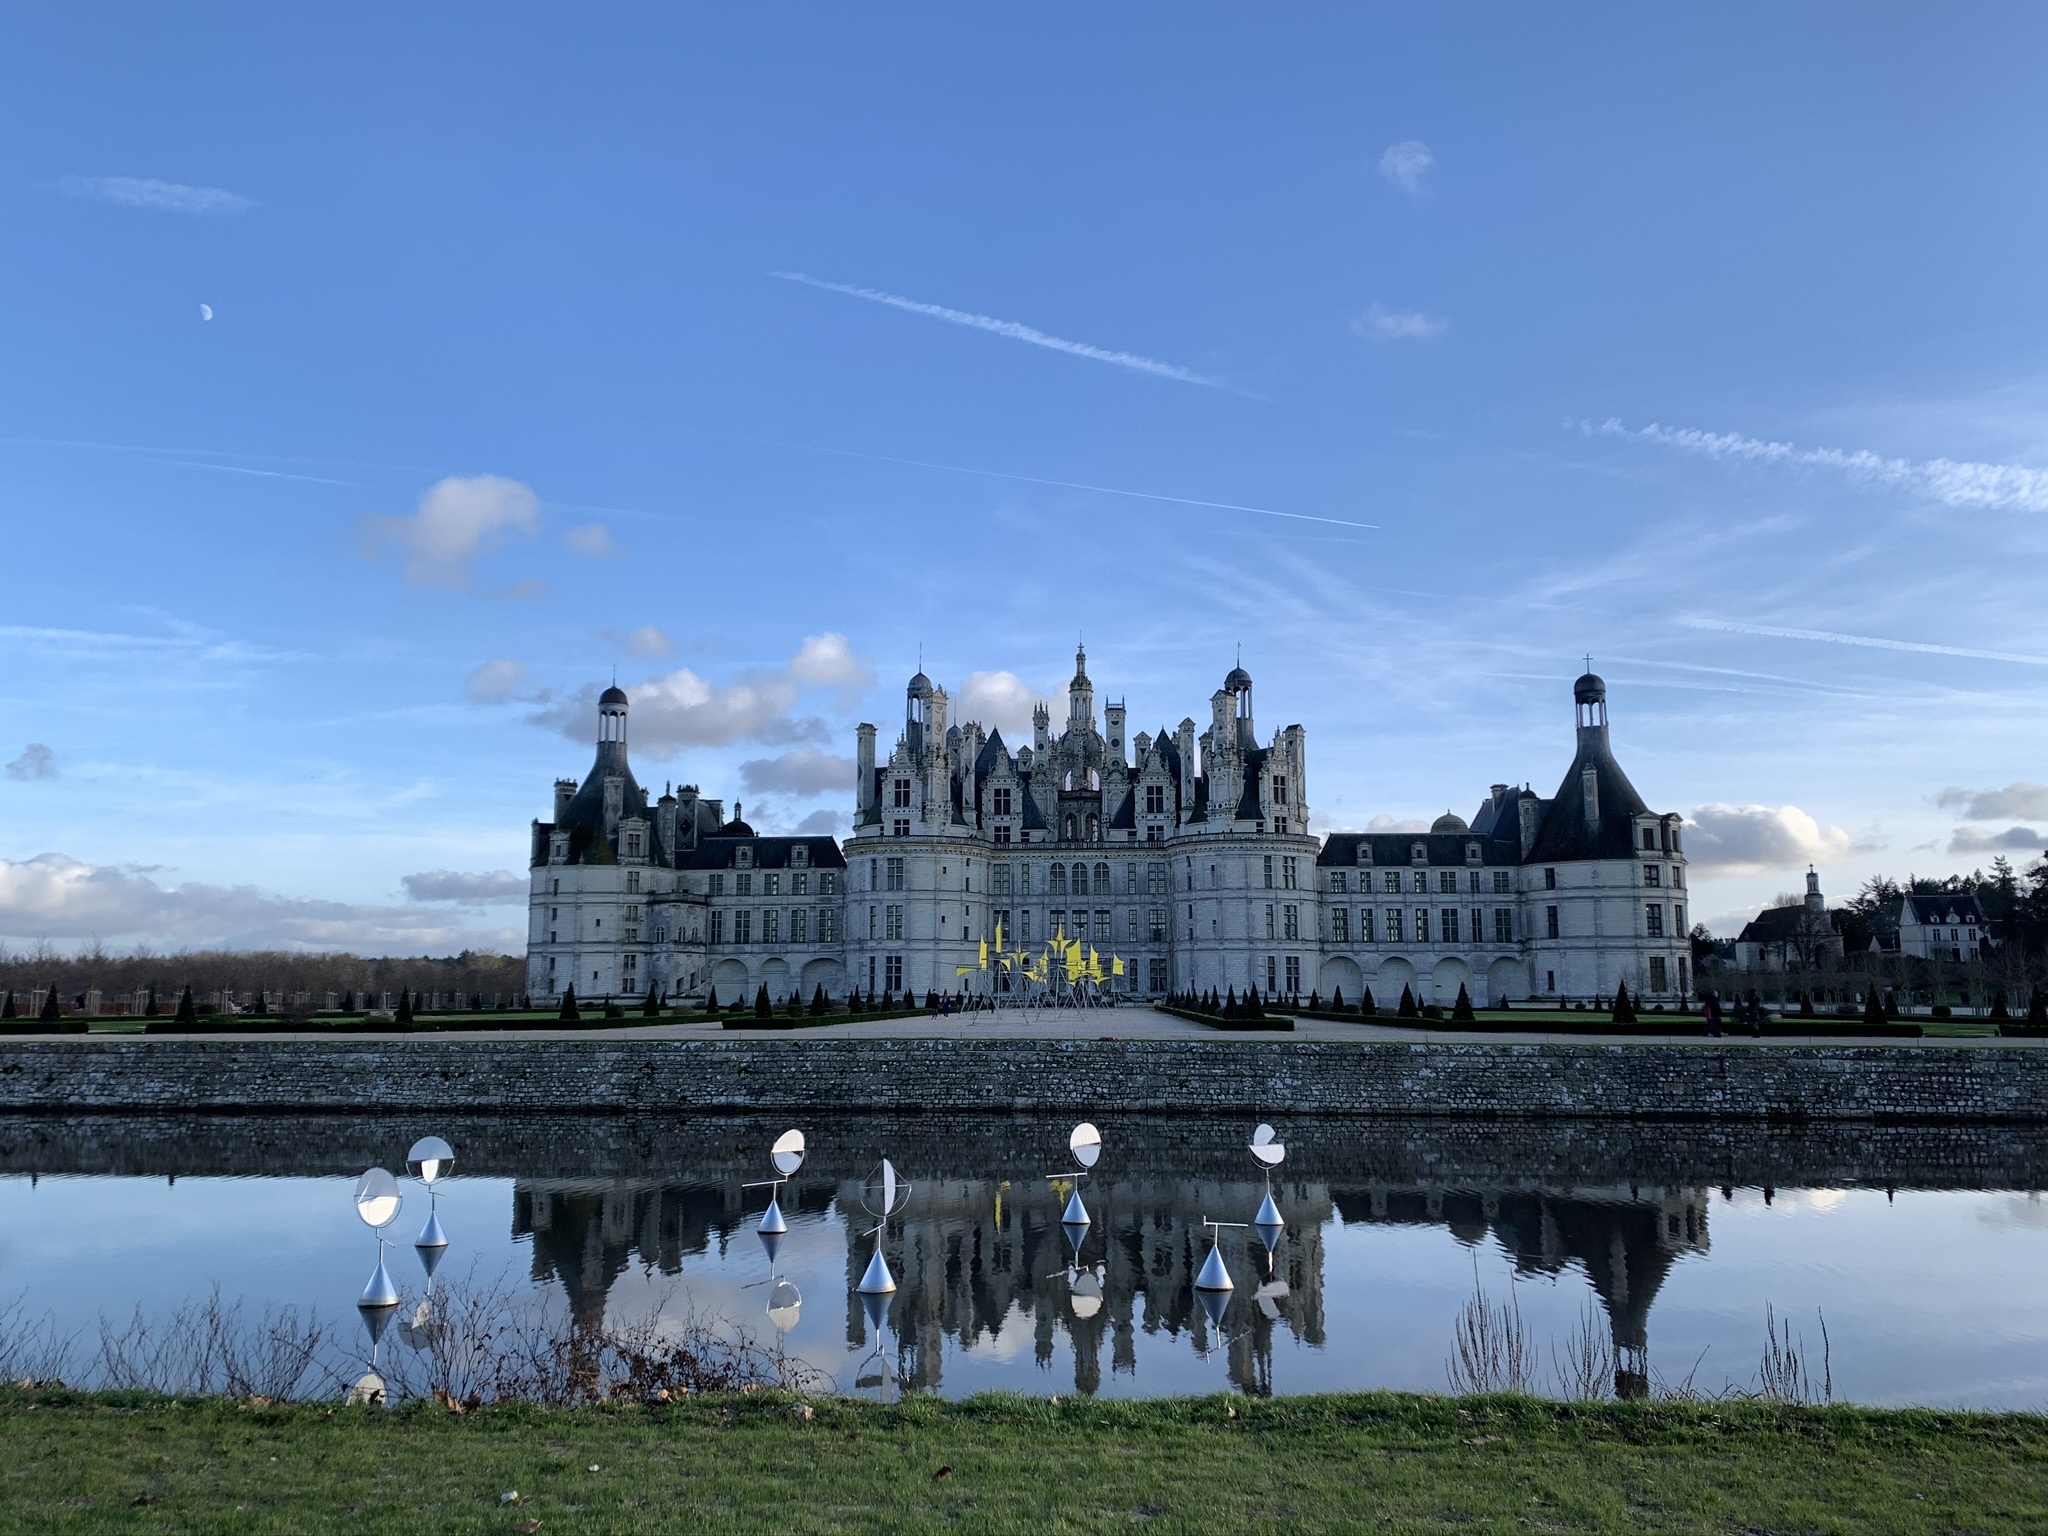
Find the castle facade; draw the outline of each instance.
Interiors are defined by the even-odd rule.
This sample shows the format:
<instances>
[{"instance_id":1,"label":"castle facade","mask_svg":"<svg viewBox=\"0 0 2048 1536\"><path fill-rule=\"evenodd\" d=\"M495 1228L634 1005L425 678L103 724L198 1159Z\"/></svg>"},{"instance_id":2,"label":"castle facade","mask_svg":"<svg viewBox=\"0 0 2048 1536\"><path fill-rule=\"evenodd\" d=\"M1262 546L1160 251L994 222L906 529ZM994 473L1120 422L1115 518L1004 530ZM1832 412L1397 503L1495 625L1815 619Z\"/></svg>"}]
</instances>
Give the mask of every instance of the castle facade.
<instances>
[{"instance_id":1,"label":"castle facade","mask_svg":"<svg viewBox=\"0 0 2048 1536\"><path fill-rule=\"evenodd\" d=\"M1250 674L1236 666L1210 698L1206 729L1192 719L1127 739L1124 704L1097 705L1081 650L1059 730L1040 704L1030 744L1012 750L999 731L949 719L950 698L921 672L908 682L904 725L884 758L874 725L859 725L851 836L765 837L691 785L668 789L651 804L627 761L628 696L614 685L600 697L597 760L586 779L557 781L553 821L533 822L527 985L535 997L702 999L825 993L994 991L1022 984L1000 967L980 969L983 941L1032 952L1061 935L1123 965L1106 985L1134 999L1209 989L1359 999L1368 989L1383 1009L1408 988L1419 1002L1452 1003L1462 986L1477 1007L1534 997L1609 998L1619 984L1646 1000L1677 1000L1691 989L1681 817L1649 810L1611 752L1604 681L1589 672L1574 683L1576 755L1552 797L1495 782L1470 820L1447 813L1425 833L1311 833L1304 727L1294 723L1259 741Z\"/></svg>"}]
</instances>

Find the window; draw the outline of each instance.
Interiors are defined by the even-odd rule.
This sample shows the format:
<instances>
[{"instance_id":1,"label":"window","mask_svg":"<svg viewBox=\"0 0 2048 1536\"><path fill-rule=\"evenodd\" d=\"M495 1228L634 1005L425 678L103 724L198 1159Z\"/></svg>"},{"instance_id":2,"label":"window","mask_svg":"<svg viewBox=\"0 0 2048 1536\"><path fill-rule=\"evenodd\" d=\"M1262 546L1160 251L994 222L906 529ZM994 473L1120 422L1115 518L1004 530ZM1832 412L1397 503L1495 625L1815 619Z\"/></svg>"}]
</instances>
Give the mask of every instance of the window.
<instances>
[{"instance_id":1,"label":"window","mask_svg":"<svg viewBox=\"0 0 2048 1536\"><path fill-rule=\"evenodd\" d=\"M770 896L780 895L781 876L776 873L768 873L763 875L763 894Z\"/></svg>"},{"instance_id":2,"label":"window","mask_svg":"<svg viewBox=\"0 0 2048 1536\"><path fill-rule=\"evenodd\" d=\"M1275 776L1272 781L1272 803L1277 806L1288 804L1287 793L1287 779L1283 776Z\"/></svg>"},{"instance_id":3,"label":"window","mask_svg":"<svg viewBox=\"0 0 2048 1536\"><path fill-rule=\"evenodd\" d=\"M1650 990L1654 993L1660 993L1667 990L1667 969L1665 956L1652 956L1649 962Z\"/></svg>"},{"instance_id":4,"label":"window","mask_svg":"<svg viewBox=\"0 0 2048 1536\"><path fill-rule=\"evenodd\" d=\"M879 860L870 857L869 864L869 876L868 889L872 891L879 888Z\"/></svg>"},{"instance_id":5,"label":"window","mask_svg":"<svg viewBox=\"0 0 2048 1536\"><path fill-rule=\"evenodd\" d=\"M1544 869L1544 889L1553 890L1557 888L1557 871L1553 866Z\"/></svg>"},{"instance_id":6,"label":"window","mask_svg":"<svg viewBox=\"0 0 2048 1536\"><path fill-rule=\"evenodd\" d=\"M911 804L911 781L906 778L895 779L893 786L892 805L896 808L909 808Z\"/></svg>"},{"instance_id":7,"label":"window","mask_svg":"<svg viewBox=\"0 0 2048 1536\"><path fill-rule=\"evenodd\" d=\"M1282 860L1282 886L1286 889L1298 889L1298 858L1294 856L1285 856Z\"/></svg>"},{"instance_id":8,"label":"window","mask_svg":"<svg viewBox=\"0 0 2048 1536\"><path fill-rule=\"evenodd\" d=\"M1285 962L1286 985L1288 993L1299 993L1301 981L1299 956L1287 956Z\"/></svg>"},{"instance_id":9,"label":"window","mask_svg":"<svg viewBox=\"0 0 2048 1536\"><path fill-rule=\"evenodd\" d=\"M1682 889L1684 882L1683 878L1684 872L1683 866L1674 866L1671 870L1671 885Z\"/></svg>"},{"instance_id":10,"label":"window","mask_svg":"<svg viewBox=\"0 0 2048 1536\"><path fill-rule=\"evenodd\" d=\"M708 878L708 893L713 896L718 896L724 894L724 875L720 873L711 873Z\"/></svg>"},{"instance_id":11,"label":"window","mask_svg":"<svg viewBox=\"0 0 2048 1536\"><path fill-rule=\"evenodd\" d=\"M1419 944L1429 944L1429 914L1427 908L1417 908L1414 912L1414 939Z\"/></svg>"},{"instance_id":12,"label":"window","mask_svg":"<svg viewBox=\"0 0 2048 1536\"><path fill-rule=\"evenodd\" d=\"M752 891L752 878L750 873L740 873L735 876L735 889L737 895L749 895Z\"/></svg>"},{"instance_id":13,"label":"window","mask_svg":"<svg viewBox=\"0 0 2048 1536\"><path fill-rule=\"evenodd\" d=\"M1421 894L1427 891L1428 887L1427 871L1416 870L1412 878L1412 888L1415 894Z\"/></svg>"},{"instance_id":14,"label":"window","mask_svg":"<svg viewBox=\"0 0 2048 1536\"><path fill-rule=\"evenodd\" d=\"M1560 938L1559 908L1554 905L1545 907L1546 921L1546 936L1551 939Z\"/></svg>"},{"instance_id":15,"label":"window","mask_svg":"<svg viewBox=\"0 0 2048 1536\"><path fill-rule=\"evenodd\" d=\"M1149 991L1155 994L1167 991L1167 961L1162 957L1153 957L1148 962L1148 975Z\"/></svg>"},{"instance_id":16,"label":"window","mask_svg":"<svg viewBox=\"0 0 2048 1536\"><path fill-rule=\"evenodd\" d=\"M1166 865L1162 862L1155 861L1147 864L1147 877L1146 890L1147 894L1155 897L1164 895L1166 888Z\"/></svg>"},{"instance_id":17,"label":"window","mask_svg":"<svg viewBox=\"0 0 2048 1536\"><path fill-rule=\"evenodd\" d=\"M638 893L641 888L639 871L628 871L626 878L626 889L628 893Z\"/></svg>"},{"instance_id":18,"label":"window","mask_svg":"<svg viewBox=\"0 0 2048 1536\"><path fill-rule=\"evenodd\" d=\"M734 943L739 944L746 944L752 941L752 913L750 909L740 909L734 913Z\"/></svg>"},{"instance_id":19,"label":"window","mask_svg":"<svg viewBox=\"0 0 2048 1536\"><path fill-rule=\"evenodd\" d=\"M1513 922L1512 909L1504 907L1494 908L1494 938L1497 943L1510 943L1513 939Z\"/></svg>"},{"instance_id":20,"label":"window","mask_svg":"<svg viewBox=\"0 0 2048 1536\"><path fill-rule=\"evenodd\" d=\"M905 859L900 856L887 858L885 872L887 890L898 891L905 889Z\"/></svg>"},{"instance_id":21,"label":"window","mask_svg":"<svg viewBox=\"0 0 2048 1536\"><path fill-rule=\"evenodd\" d=\"M1658 887L1661 883L1661 870L1658 865L1645 863L1642 868L1644 887Z\"/></svg>"},{"instance_id":22,"label":"window","mask_svg":"<svg viewBox=\"0 0 2048 1536\"><path fill-rule=\"evenodd\" d=\"M1650 937L1662 937L1664 933L1664 907L1662 903L1648 903L1645 907L1646 934Z\"/></svg>"},{"instance_id":23,"label":"window","mask_svg":"<svg viewBox=\"0 0 2048 1536\"><path fill-rule=\"evenodd\" d=\"M911 823L906 819L896 819L892 825L892 836L901 838L910 836Z\"/></svg>"},{"instance_id":24,"label":"window","mask_svg":"<svg viewBox=\"0 0 2048 1536\"><path fill-rule=\"evenodd\" d=\"M1276 969L1276 962L1274 957L1268 956L1265 961L1266 979L1266 989L1269 994L1276 990L1277 986Z\"/></svg>"},{"instance_id":25,"label":"window","mask_svg":"<svg viewBox=\"0 0 2048 1536\"><path fill-rule=\"evenodd\" d=\"M1348 885L1347 872L1340 870L1331 870L1328 876L1328 889L1334 893L1342 893L1346 891Z\"/></svg>"},{"instance_id":26,"label":"window","mask_svg":"<svg viewBox=\"0 0 2048 1536\"><path fill-rule=\"evenodd\" d=\"M1475 842L1466 844L1465 854L1467 864L1476 865L1482 862L1482 851L1480 845Z\"/></svg>"},{"instance_id":27,"label":"window","mask_svg":"<svg viewBox=\"0 0 2048 1536\"><path fill-rule=\"evenodd\" d=\"M1127 936L1130 943L1135 944L1139 939L1139 915L1136 908L1129 908L1127 912Z\"/></svg>"},{"instance_id":28,"label":"window","mask_svg":"<svg viewBox=\"0 0 2048 1536\"><path fill-rule=\"evenodd\" d=\"M1654 850L1657 846L1655 830L1646 826L1641 832L1643 850Z\"/></svg>"},{"instance_id":29,"label":"window","mask_svg":"<svg viewBox=\"0 0 2048 1536\"><path fill-rule=\"evenodd\" d=\"M867 936L870 941L875 940L878 936L878 908L871 903L867 909Z\"/></svg>"},{"instance_id":30,"label":"window","mask_svg":"<svg viewBox=\"0 0 2048 1536\"><path fill-rule=\"evenodd\" d=\"M1440 932L1442 942L1448 945L1460 944L1460 917L1459 910L1455 908L1444 908L1439 912Z\"/></svg>"},{"instance_id":31,"label":"window","mask_svg":"<svg viewBox=\"0 0 2048 1536\"><path fill-rule=\"evenodd\" d=\"M889 904L885 910L885 941L900 941L903 937L903 915L904 909L901 904Z\"/></svg>"},{"instance_id":32,"label":"window","mask_svg":"<svg viewBox=\"0 0 2048 1536\"><path fill-rule=\"evenodd\" d=\"M1285 904L1282 910L1283 926L1282 936L1289 941L1296 940L1300 937L1299 922L1299 907L1295 904Z\"/></svg>"},{"instance_id":33,"label":"window","mask_svg":"<svg viewBox=\"0 0 2048 1536\"><path fill-rule=\"evenodd\" d=\"M1163 828L1157 823L1147 826L1145 840L1149 843L1158 843L1163 841Z\"/></svg>"},{"instance_id":34,"label":"window","mask_svg":"<svg viewBox=\"0 0 2048 1536\"><path fill-rule=\"evenodd\" d=\"M991 869L991 895L1007 897L1011 894L1011 885L1012 867L1007 864L992 864Z\"/></svg>"},{"instance_id":35,"label":"window","mask_svg":"<svg viewBox=\"0 0 2048 1536\"><path fill-rule=\"evenodd\" d=\"M629 857L638 857L641 853L641 835L636 832L631 832L626 835L626 852Z\"/></svg>"},{"instance_id":36,"label":"window","mask_svg":"<svg viewBox=\"0 0 2048 1536\"><path fill-rule=\"evenodd\" d=\"M780 909L769 908L762 912L762 942L771 944L780 943Z\"/></svg>"},{"instance_id":37,"label":"window","mask_svg":"<svg viewBox=\"0 0 2048 1536\"><path fill-rule=\"evenodd\" d=\"M1263 884L1265 888L1273 888L1275 883L1274 876L1274 860L1270 854L1263 857Z\"/></svg>"},{"instance_id":38,"label":"window","mask_svg":"<svg viewBox=\"0 0 2048 1536\"><path fill-rule=\"evenodd\" d=\"M1031 894L1032 888L1032 870L1029 863L1018 867L1018 875L1019 883L1017 889L1018 894L1027 896Z\"/></svg>"},{"instance_id":39,"label":"window","mask_svg":"<svg viewBox=\"0 0 2048 1536\"><path fill-rule=\"evenodd\" d=\"M1439 871L1438 884L1439 892L1447 894L1455 893L1458 887L1457 871L1451 870Z\"/></svg>"},{"instance_id":40,"label":"window","mask_svg":"<svg viewBox=\"0 0 2048 1536\"><path fill-rule=\"evenodd\" d=\"M1138 875L1138 865L1134 860L1126 864L1126 894L1134 896L1139 892Z\"/></svg>"},{"instance_id":41,"label":"window","mask_svg":"<svg viewBox=\"0 0 2048 1536\"><path fill-rule=\"evenodd\" d=\"M558 908L550 907L550 921L558 920Z\"/></svg>"},{"instance_id":42,"label":"window","mask_svg":"<svg viewBox=\"0 0 2048 1536\"><path fill-rule=\"evenodd\" d=\"M819 881L819 894L823 896L832 896L838 894L838 878L836 873L827 871L820 874Z\"/></svg>"},{"instance_id":43,"label":"window","mask_svg":"<svg viewBox=\"0 0 2048 1536\"><path fill-rule=\"evenodd\" d=\"M791 944L803 944L808 942L808 909L798 908L790 911L788 928Z\"/></svg>"},{"instance_id":44,"label":"window","mask_svg":"<svg viewBox=\"0 0 2048 1536\"><path fill-rule=\"evenodd\" d=\"M1094 896L1106 898L1112 894L1112 883L1110 866L1106 863L1098 863L1094 870ZM1077 878L1076 895L1081 893Z\"/></svg>"},{"instance_id":45,"label":"window","mask_svg":"<svg viewBox=\"0 0 2048 1536\"><path fill-rule=\"evenodd\" d=\"M1481 908L1470 908L1470 941L1475 944L1483 943L1484 939L1484 914Z\"/></svg>"},{"instance_id":46,"label":"window","mask_svg":"<svg viewBox=\"0 0 2048 1536\"><path fill-rule=\"evenodd\" d=\"M799 843L792 846L790 853L791 867L801 869L809 867L809 848L807 844Z\"/></svg>"},{"instance_id":47,"label":"window","mask_svg":"<svg viewBox=\"0 0 2048 1536\"><path fill-rule=\"evenodd\" d=\"M1673 930L1675 935L1682 936L1688 932L1685 920L1685 909L1682 904L1673 906Z\"/></svg>"},{"instance_id":48,"label":"window","mask_svg":"<svg viewBox=\"0 0 2048 1536\"><path fill-rule=\"evenodd\" d=\"M1006 823L995 828L995 843L1000 846L1010 846L1012 841L1011 829Z\"/></svg>"},{"instance_id":49,"label":"window","mask_svg":"<svg viewBox=\"0 0 2048 1536\"><path fill-rule=\"evenodd\" d=\"M1497 870L1492 872L1491 890L1496 894L1505 894L1509 892L1511 887L1510 871L1505 870Z\"/></svg>"},{"instance_id":50,"label":"window","mask_svg":"<svg viewBox=\"0 0 2048 1536\"><path fill-rule=\"evenodd\" d=\"M725 940L724 930L726 913L715 910L709 914L709 943L713 946L722 946Z\"/></svg>"},{"instance_id":51,"label":"window","mask_svg":"<svg viewBox=\"0 0 2048 1536\"><path fill-rule=\"evenodd\" d=\"M1164 815L1164 785L1156 783L1144 785L1144 810L1147 815Z\"/></svg>"},{"instance_id":52,"label":"window","mask_svg":"<svg viewBox=\"0 0 2048 1536\"><path fill-rule=\"evenodd\" d=\"M1389 943L1398 944L1403 942L1404 926L1402 909L1393 908L1385 910L1385 940Z\"/></svg>"},{"instance_id":53,"label":"window","mask_svg":"<svg viewBox=\"0 0 2048 1536\"><path fill-rule=\"evenodd\" d=\"M1049 866L1048 894L1057 897L1064 897L1067 893L1067 870L1064 864L1056 862Z\"/></svg>"},{"instance_id":54,"label":"window","mask_svg":"<svg viewBox=\"0 0 2048 1536\"><path fill-rule=\"evenodd\" d=\"M901 989L903 984L903 958L899 955L892 955L885 958L885 988L893 992Z\"/></svg>"},{"instance_id":55,"label":"window","mask_svg":"<svg viewBox=\"0 0 2048 1536\"><path fill-rule=\"evenodd\" d=\"M1108 945L1112 940L1110 911L1106 909L1098 909L1094 912L1093 941L1099 945Z\"/></svg>"},{"instance_id":56,"label":"window","mask_svg":"<svg viewBox=\"0 0 2048 1536\"><path fill-rule=\"evenodd\" d=\"M1165 942L1165 917L1163 908L1155 907L1148 910L1146 931L1148 941L1154 943Z\"/></svg>"},{"instance_id":57,"label":"window","mask_svg":"<svg viewBox=\"0 0 2048 1536\"><path fill-rule=\"evenodd\" d=\"M1028 944L1032 937L1032 912L1027 909L1019 913L1019 921L1018 938L1021 943Z\"/></svg>"},{"instance_id":58,"label":"window","mask_svg":"<svg viewBox=\"0 0 2048 1536\"><path fill-rule=\"evenodd\" d=\"M1401 876L1398 871L1388 870L1383 873L1382 880L1383 890L1388 893L1398 893L1401 889Z\"/></svg>"},{"instance_id":59,"label":"window","mask_svg":"<svg viewBox=\"0 0 2048 1536\"><path fill-rule=\"evenodd\" d=\"M1410 855L1412 864L1425 864L1427 860L1427 851L1425 845L1419 842L1411 845Z\"/></svg>"},{"instance_id":60,"label":"window","mask_svg":"<svg viewBox=\"0 0 2048 1536\"><path fill-rule=\"evenodd\" d=\"M992 814L1001 817L1007 817L1013 814L1013 791L1011 786L995 786L991 793Z\"/></svg>"},{"instance_id":61,"label":"window","mask_svg":"<svg viewBox=\"0 0 2048 1536\"><path fill-rule=\"evenodd\" d=\"M1374 942L1374 923L1372 910L1368 908L1360 908L1358 914L1358 943L1369 944Z\"/></svg>"},{"instance_id":62,"label":"window","mask_svg":"<svg viewBox=\"0 0 2048 1536\"><path fill-rule=\"evenodd\" d=\"M1066 935L1066 910L1062 908L1053 908L1049 914L1049 923L1052 935L1058 939L1064 939Z\"/></svg>"},{"instance_id":63,"label":"window","mask_svg":"<svg viewBox=\"0 0 2048 1536\"><path fill-rule=\"evenodd\" d=\"M1274 904L1269 903L1264 905L1264 936L1269 940L1276 938L1276 910Z\"/></svg>"},{"instance_id":64,"label":"window","mask_svg":"<svg viewBox=\"0 0 2048 1536\"><path fill-rule=\"evenodd\" d=\"M735 859L736 867L743 868L751 868L753 864L753 848L743 845L735 850Z\"/></svg>"},{"instance_id":65,"label":"window","mask_svg":"<svg viewBox=\"0 0 2048 1536\"><path fill-rule=\"evenodd\" d=\"M1332 910L1330 915L1331 923L1331 935L1333 942L1344 944L1349 943L1349 910L1341 907Z\"/></svg>"}]
</instances>

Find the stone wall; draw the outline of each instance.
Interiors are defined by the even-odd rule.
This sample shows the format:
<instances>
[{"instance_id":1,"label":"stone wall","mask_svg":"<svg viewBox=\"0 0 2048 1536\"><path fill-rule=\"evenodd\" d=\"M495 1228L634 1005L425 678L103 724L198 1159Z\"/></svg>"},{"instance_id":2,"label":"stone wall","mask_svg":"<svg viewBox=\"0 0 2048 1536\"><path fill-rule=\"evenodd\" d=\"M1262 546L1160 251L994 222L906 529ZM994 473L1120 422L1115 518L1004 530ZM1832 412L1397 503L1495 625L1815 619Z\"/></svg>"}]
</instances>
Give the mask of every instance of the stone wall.
<instances>
[{"instance_id":1,"label":"stone wall","mask_svg":"<svg viewBox=\"0 0 2048 1536\"><path fill-rule=\"evenodd\" d=\"M908 1112L1130 1114L1588 1119L1792 1123L1809 1121L2048 1123L2048 1052L2034 1047L1384 1043L1287 1040L1129 1041L821 1038L809 1033L770 1039L522 1038L236 1039L106 1037L0 1040L0 1111L561 1111L674 1114L743 1111L789 1113Z\"/></svg>"}]
</instances>

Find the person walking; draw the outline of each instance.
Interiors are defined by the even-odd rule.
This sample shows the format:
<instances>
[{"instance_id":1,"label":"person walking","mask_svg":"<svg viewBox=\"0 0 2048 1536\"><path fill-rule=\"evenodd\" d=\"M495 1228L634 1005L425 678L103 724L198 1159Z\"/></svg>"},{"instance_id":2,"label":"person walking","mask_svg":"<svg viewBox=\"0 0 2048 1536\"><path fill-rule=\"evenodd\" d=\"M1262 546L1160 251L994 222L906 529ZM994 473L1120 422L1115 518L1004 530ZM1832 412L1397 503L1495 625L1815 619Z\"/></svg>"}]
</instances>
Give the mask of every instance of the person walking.
<instances>
[{"instance_id":1,"label":"person walking","mask_svg":"<svg viewBox=\"0 0 2048 1536\"><path fill-rule=\"evenodd\" d=\"M1709 990L1702 998L1702 1011L1704 1022L1704 1031L1707 1038L1720 1038L1723 1032L1721 1003L1717 992Z\"/></svg>"}]
</instances>

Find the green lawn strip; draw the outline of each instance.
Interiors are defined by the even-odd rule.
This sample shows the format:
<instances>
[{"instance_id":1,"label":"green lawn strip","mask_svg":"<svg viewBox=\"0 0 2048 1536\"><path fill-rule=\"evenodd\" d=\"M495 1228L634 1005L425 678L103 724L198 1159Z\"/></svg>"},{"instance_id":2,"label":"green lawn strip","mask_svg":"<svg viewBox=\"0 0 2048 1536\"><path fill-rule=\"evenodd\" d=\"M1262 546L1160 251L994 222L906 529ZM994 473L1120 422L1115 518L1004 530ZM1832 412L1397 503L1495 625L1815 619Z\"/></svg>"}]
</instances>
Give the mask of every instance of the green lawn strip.
<instances>
[{"instance_id":1,"label":"green lawn strip","mask_svg":"<svg viewBox=\"0 0 2048 1536\"><path fill-rule=\"evenodd\" d=\"M0 1393L0 1531L481 1532L690 1530L1090 1532L1151 1525L1170 1530L1768 1531L2020 1532L2048 1529L2048 1420L2036 1417L1733 1404L1583 1406L1504 1398L1462 1400L1380 1394L1261 1400L1219 1397L1130 1403L986 1397L951 1403L920 1397L894 1408L819 1398L806 1419L792 1399L771 1395L689 1403L670 1410L495 1408L460 1416L428 1404L393 1411L302 1406L272 1407L11 1389Z\"/></svg>"}]
</instances>

